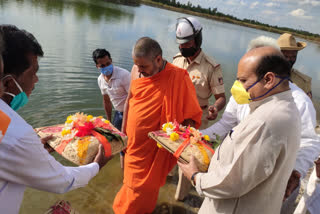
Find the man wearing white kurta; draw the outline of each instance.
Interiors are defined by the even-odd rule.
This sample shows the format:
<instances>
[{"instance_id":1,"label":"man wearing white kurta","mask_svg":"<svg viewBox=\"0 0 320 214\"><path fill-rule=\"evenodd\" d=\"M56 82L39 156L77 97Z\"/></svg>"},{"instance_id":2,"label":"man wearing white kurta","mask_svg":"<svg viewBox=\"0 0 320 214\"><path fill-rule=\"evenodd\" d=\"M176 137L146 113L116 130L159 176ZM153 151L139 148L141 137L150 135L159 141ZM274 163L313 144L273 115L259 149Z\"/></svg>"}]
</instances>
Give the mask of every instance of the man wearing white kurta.
<instances>
[{"instance_id":1,"label":"man wearing white kurta","mask_svg":"<svg viewBox=\"0 0 320 214\"><path fill-rule=\"evenodd\" d=\"M293 83L289 82L289 86L291 90L294 101L299 111L301 119L301 131L300 148L299 148L295 165L293 172L287 186L286 195L287 200L283 204L281 213L292 213L295 207L294 204L299 191L299 179L305 177L308 171L313 165L313 161L320 155L320 140L315 131L316 123L316 112L311 100L302 89ZM238 124L249 114L250 110L249 105L245 104L241 105L236 103L233 97L231 96L221 119L210 127L200 132L208 135L214 139L215 137L214 133L224 138L230 130ZM267 46L271 46L279 50L281 50L275 39L268 37L261 36L251 41L248 46L248 50L258 47Z\"/></svg>"},{"instance_id":2,"label":"man wearing white kurta","mask_svg":"<svg viewBox=\"0 0 320 214\"><path fill-rule=\"evenodd\" d=\"M4 40L6 44L6 50L3 54L3 62L6 66L4 69L4 76L1 80L5 87L5 91L0 100L0 111L4 112L11 120L6 132L0 144L0 213L11 214L18 214L23 197L24 191L27 186L41 190L57 193L64 193L73 189L85 186L98 172L100 168L106 164L107 160L104 156L101 144L98 153L93 163L79 167L64 167L51 156L45 149L41 141L31 126L23 118L18 115L14 109L21 108L27 101L38 79L37 74L39 67L38 62L38 58L43 56L42 48L33 35L14 26L0 25L0 29L3 33Z\"/></svg>"},{"instance_id":3,"label":"man wearing white kurta","mask_svg":"<svg viewBox=\"0 0 320 214\"><path fill-rule=\"evenodd\" d=\"M193 181L199 194L206 197L198 213L233 213L237 214L264 213L279 213L287 182L294 165L300 139L300 120L299 113L293 99L287 80L290 72L290 66L281 53L276 49L269 47L261 47L248 52L239 62L237 78L238 82L247 94L248 98L253 101L249 104L250 114L231 130L213 156L207 173L199 173L193 159L187 164L178 163L186 177Z\"/></svg>"},{"instance_id":4,"label":"man wearing white kurta","mask_svg":"<svg viewBox=\"0 0 320 214\"><path fill-rule=\"evenodd\" d=\"M319 156L320 152L320 145L319 138L315 132L316 120L316 112L313 105L311 100L305 93L305 92L293 83L289 82L289 86L292 92L293 97L301 118L301 133L300 148L297 155L297 158L294 169L296 169L304 178L309 168L310 169L313 165L313 161ZM209 135L210 138L215 139L214 133L224 138L230 130L242 121L250 112L250 108L248 104L242 104L244 105L237 104L233 97L231 96L224 112L221 119L210 127L201 131L205 135Z\"/></svg>"}]
</instances>

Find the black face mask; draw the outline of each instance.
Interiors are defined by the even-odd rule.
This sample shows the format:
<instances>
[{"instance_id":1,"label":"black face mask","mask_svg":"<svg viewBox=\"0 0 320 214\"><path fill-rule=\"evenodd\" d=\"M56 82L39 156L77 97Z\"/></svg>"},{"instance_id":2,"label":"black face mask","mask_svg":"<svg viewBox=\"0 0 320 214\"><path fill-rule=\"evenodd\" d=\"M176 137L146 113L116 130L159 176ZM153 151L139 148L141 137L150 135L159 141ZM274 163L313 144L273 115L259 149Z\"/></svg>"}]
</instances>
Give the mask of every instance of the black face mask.
<instances>
[{"instance_id":1,"label":"black face mask","mask_svg":"<svg viewBox=\"0 0 320 214\"><path fill-rule=\"evenodd\" d=\"M197 49L193 47L189 48L179 48L182 55L182 56L187 57L189 57L194 56L197 51Z\"/></svg>"}]
</instances>

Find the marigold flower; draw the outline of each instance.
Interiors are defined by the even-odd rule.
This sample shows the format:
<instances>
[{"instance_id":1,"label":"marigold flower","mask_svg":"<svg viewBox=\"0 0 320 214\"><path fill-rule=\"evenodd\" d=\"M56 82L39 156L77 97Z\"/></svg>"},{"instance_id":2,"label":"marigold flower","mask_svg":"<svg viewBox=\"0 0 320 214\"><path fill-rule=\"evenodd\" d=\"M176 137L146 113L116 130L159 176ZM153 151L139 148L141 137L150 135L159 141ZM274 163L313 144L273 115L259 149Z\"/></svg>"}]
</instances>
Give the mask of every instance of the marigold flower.
<instances>
[{"instance_id":1,"label":"marigold flower","mask_svg":"<svg viewBox=\"0 0 320 214\"><path fill-rule=\"evenodd\" d=\"M73 122L73 118L72 115L69 115L67 118L66 123L72 123Z\"/></svg>"},{"instance_id":2,"label":"marigold flower","mask_svg":"<svg viewBox=\"0 0 320 214\"><path fill-rule=\"evenodd\" d=\"M108 120L103 121L107 124L109 124L111 122Z\"/></svg>"},{"instance_id":3,"label":"marigold flower","mask_svg":"<svg viewBox=\"0 0 320 214\"><path fill-rule=\"evenodd\" d=\"M61 133L62 136L64 136L71 133L71 130L69 129L63 129Z\"/></svg>"},{"instance_id":4,"label":"marigold flower","mask_svg":"<svg viewBox=\"0 0 320 214\"><path fill-rule=\"evenodd\" d=\"M204 139L207 141L210 141L210 137L208 135L204 135Z\"/></svg>"},{"instance_id":5,"label":"marigold flower","mask_svg":"<svg viewBox=\"0 0 320 214\"><path fill-rule=\"evenodd\" d=\"M170 134L170 139L173 141L175 141L179 139L179 135L176 133L174 132Z\"/></svg>"},{"instance_id":6,"label":"marigold flower","mask_svg":"<svg viewBox=\"0 0 320 214\"><path fill-rule=\"evenodd\" d=\"M88 115L87 117L87 121L89 121L94 117L92 115Z\"/></svg>"},{"instance_id":7,"label":"marigold flower","mask_svg":"<svg viewBox=\"0 0 320 214\"><path fill-rule=\"evenodd\" d=\"M163 130L163 131L167 132L167 128L173 129L174 127L172 123L170 122L163 124L162 128Z\"/></svg>"}]
</instances>

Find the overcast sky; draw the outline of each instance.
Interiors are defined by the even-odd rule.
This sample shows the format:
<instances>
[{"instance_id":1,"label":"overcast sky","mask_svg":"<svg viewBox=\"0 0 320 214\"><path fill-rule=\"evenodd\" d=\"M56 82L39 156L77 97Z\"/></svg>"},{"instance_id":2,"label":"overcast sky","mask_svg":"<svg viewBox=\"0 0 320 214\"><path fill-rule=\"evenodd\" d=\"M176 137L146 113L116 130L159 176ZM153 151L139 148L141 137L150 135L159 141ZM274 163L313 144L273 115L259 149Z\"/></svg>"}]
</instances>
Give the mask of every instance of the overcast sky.
<instances>
[{"instance_id":1,"label":"overcast sky","mask_svg":"<svg viewBox=\"0 0 320 214\"><path fill-rule=\"evenodd\" d=\"M194 5L199 5L204 8L209 8L207 7L216 8L221 12L232 15L241 19L245 18L257 20L261 22L266 23L271 25L275 25L279 26L305 30L310 32L320 34L320 0L259 0L261 1L253 0L177 0L185 5L189 1Z\"/></svg>"}]
</instances>

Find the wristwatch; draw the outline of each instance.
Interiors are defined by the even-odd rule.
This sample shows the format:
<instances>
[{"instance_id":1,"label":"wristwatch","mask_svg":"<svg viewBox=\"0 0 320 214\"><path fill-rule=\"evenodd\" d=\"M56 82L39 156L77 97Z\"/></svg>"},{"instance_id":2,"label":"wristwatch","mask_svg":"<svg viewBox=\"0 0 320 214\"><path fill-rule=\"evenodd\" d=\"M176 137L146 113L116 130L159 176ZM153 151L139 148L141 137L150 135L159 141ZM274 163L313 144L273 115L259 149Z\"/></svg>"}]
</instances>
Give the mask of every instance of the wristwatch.
<instances>
[{"instance_id":1,"label":"wristwatch","mask_svg":"<svg viewBox=\"0 0 320 214\"><path fill-rule=\"evenodd\" d=\"M191 183L193 187L194 185L194 188L196 184L195 181L195 176L200 172L196 172L192 174L191 179Z\"/></svg>"}]
</instances>

